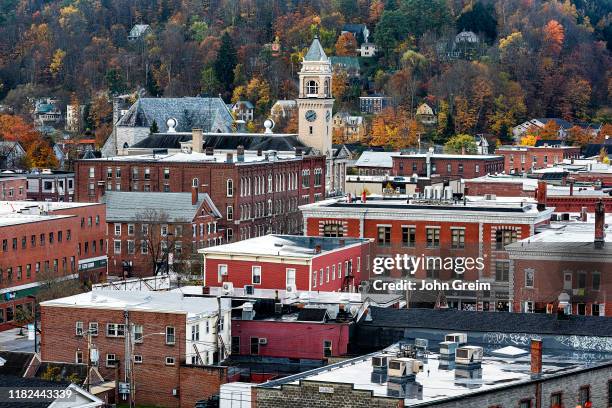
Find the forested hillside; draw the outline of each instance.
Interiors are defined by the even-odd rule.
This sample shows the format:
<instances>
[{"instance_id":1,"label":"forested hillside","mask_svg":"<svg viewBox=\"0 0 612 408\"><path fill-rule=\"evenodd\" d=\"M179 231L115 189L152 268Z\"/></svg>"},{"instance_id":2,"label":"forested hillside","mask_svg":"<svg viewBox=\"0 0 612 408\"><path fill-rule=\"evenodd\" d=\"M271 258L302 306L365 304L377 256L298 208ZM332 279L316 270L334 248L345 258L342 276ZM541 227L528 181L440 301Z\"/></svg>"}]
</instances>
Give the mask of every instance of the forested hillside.
<instances>
[{"instance_id":1,"label":"forested hillside","mask_svg":"<svg viewBox=\"0 0 612 408\"><path fill-rule=\"evenodd\" d=\"M355 55L354 49L340 33L345 23L366 23L379 50L375 58L364 59L358 81L339 74L334 77L336 109L355 110L358 96L381 91L392 98L394 110L385 132L411 115L423 100L435 108L438 122L430 137L441 141L454 134L485 132L507 138L511 127L530 117L560 117L569 121L610 122L612 23L612 0L291 0L0 0L0 100L19 114L27 114L31 107L28 98L51 96L87 104L87 129L108 131L108 96L144 89L148 95L179 96L203 94L222 95L227 100L247 99L254 102L258 119L265 116L276 99L295 98L299 62L314 36L318 35L328 55ZM458 54L453 43L457 33L470 30L479 36L479 44ZM150 24L150 30L137 41L128 41L128 34L135 24Z\"/></svg>"}]
</instances>

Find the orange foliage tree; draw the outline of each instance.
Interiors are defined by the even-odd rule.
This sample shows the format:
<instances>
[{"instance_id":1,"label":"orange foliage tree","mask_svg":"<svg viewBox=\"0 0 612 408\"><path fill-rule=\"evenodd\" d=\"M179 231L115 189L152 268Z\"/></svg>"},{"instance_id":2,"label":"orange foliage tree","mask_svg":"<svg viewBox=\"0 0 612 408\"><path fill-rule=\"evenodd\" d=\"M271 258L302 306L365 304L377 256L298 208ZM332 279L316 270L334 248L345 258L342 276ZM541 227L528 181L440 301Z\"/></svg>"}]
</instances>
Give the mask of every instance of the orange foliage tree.
<instances>
[{"instance_id":1,"label":"orange foliage tree","mask_svg":"<svg viewBox=\"0 0 612 408\"><path fill-rule=\"evenodd\" d=\"M408 113L402 109L387 108L379 114L375 116L372 122L372 137L370 144L374 146L389 146L395 149L401 149L417 145L419 136L422 130L420 126L416 120L410 119Z\"/></svg>"},{"instance_id":2,"label":"orange foliage tree","mask_svg":"<svg viewBox=\"0 0 612 408\"><path fill-rule=\"evenodd\" d=\"M36 139L29 147L26 152L27 162L29 167L34 168L53 168L57 167L58 163L52 149L48 143L41 139Z\"/></svg>"},{"instance_id":3,"label":"orange foliage tree","mask_svg":"<svg viewBox=\"0 0 612 408\"><path fill-rule=\"evenodd\" d=\"M547 49L554 55L558 55L562 49L565 36L564 29L562 25L556 20L550 20L543 29L544 40L547 46Z\"/></svg>"},{"instance_id":4,"label":"orange foliage tree","mask_svg":"<svg viewBox=\"0 0 612 408\"><path fill-rule=\"evenodd\" d=\"M40 138L39 133L35 131L34 127L19 116L4 114L0 114L0 140L17 141L27 150L32 143Z\"/></svg>"},{"instance_id":5,"label":"orange foliage tree","mask_svg":"<svg viewBox=\"0 0 612 408\"><path fill-rule=\"evenodd\" d=\"M593 137L589 130L580 127L575 125L571 127L568 131L568 139L573 145L578 146L584 146L593 142Z\"/></svg>"},{"instance_id":6,"label":"orange foliage tree","mask_svg":"<svg viewBox=\"0 0 612 408\"><path fill-rule=\"evenodd\" d=\"M335 45L336 55L341 56L355 56L357 51L356 52L357 46L357 42L354 35L349 32L347 32L340 35Z\"/></svg>"}]
</instances>

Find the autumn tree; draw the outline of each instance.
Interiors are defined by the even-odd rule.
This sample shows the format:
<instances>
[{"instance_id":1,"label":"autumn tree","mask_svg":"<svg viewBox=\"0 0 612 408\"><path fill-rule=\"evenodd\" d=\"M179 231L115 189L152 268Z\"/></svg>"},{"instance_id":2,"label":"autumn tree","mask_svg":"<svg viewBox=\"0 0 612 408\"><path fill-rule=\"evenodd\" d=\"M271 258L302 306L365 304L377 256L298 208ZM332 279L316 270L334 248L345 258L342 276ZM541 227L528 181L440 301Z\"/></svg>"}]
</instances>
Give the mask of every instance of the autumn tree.
<instances>
[{"instance_id":1,"label":"autumn tree","mask_svg":"<svg viewBox=\"0 0 612 408\"><path fill-rule=\"evenodd\" d=\"M27 163L30 168L55 168L59 165L57 159L50 145L44 140L38 139L29 145L26 151Z\"/></svg>"},{"instance_id":2,"label":"autumn tree","mask_svg":"<svg viewBox=\"0 0 612 408\"><path fill-rule=\"evenodd\" d=\"M536 145L538 139L535 135L531 134L525 134L527 135L521 137L519 143L520 145L525 146L535 146L535 143Z\"/></svg>"},{"instance_id":3,"label":"autumn tree","mask_svg":"<svg viewBox=\"0 0 612 408\"><path fill-rule=\"evenodd\" d=\"M575 125L568 130L567 140L572 144L576 146L580 146L582 147L588 144L593 142L593 136L589 129L585 129L579 126Z\"/></svg>"},{"instance_id":4,"label":"autumn tree","mask_svg":"<svg viewBox=\"0 0 612 408\"><path fill-rule=\"evenodd\" d=\"M332 77L332 94L336 101L337 101L341 104L345 98L348 87L348 73L344 70L334 70Z\"/></svg>"},{"instance_id":5,"label":"autumn tree","mask_svg":"<svg viewBox=\"0 0 612 408\"><path fill-rule=\"evenodd\" d=\"M551 20L544 26L543 31L544 42L545 42L547 49L552 55L557 56L562 50L565 37L565 31L562 25L555 19Z\"/></svg>"},{"instance_id":6,"label":"autumn tree","mask_svg":"<svg viewBox=\"0 0 612 408\"><path fill-rule=\"evenodd\" d=\"M355 36L349 32L345 32L339 36L337 41L335 45L336 55L341 56L355 56L357 53L357 42Z\"/></svg>"},{"instance_id":7,"label":"autumn tree","mask_svg":"<svg viewBox=\"0 0 612 408\"><path fill-rule=\"evenodd\" d=\"M409 118L409 113L402 109L387 108L374 117L372 121L372 137L370 144L374 146L388 146L396 150L417 146L422 129L419 123L415 120Z\"/></svg>"},{"instance_id":8,"label":"autumn tree","mask_svg":"<svg viewBox=\"0 0 612 408\"><path fill-rule=\"evenodd\" d=\"M468 154L477 154L477 145L474 137L470 135L466 134L457 134L449 139L445 144L444 147L445 152L451 153Z\"/></svg>"}]
</instances>

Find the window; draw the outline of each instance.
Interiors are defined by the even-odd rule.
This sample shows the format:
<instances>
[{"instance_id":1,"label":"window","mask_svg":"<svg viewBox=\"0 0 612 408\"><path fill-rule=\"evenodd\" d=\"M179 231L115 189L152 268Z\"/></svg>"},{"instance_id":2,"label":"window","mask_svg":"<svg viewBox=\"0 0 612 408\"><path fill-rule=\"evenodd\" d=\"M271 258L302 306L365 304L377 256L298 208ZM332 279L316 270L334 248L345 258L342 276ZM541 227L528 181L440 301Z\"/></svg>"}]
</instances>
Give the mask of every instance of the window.
<instances>
[{"instance_id":1,"label":"window","mask_svg":"<svg viewBox=\"0 0 612 408\"><path fill-rule=\"evenodd\" d=\"M89 325L89 332L91 335L92 336L98 336L98 323L96 322L90 322Z\"/></svg>"},{"instance_id":2,"label":"window","mask_svg":"<svg viewBox=\"0 0 612 408\"><path fill-rule=\"evenodd\" d=\"M146 180L150 180L150 168L145 168L144 175L144 179Z\"/></svg>"},{"instance_id":3,"label":"window","mask_svg":"<svg viewBox=\"0 0 612 408\"><path fill-rule=\"evenodd\" d=\"M323 236L326 237L343 237L344 235L344 230L342 225L336 224L327 224L323 226Z\"/></svg>"},{"instance_id":4,"label":"window","mask_svg":"<svg viewBox=\"0 0 612 408\"><path fill-rule=\"evenodd\" d=\"M326 268L326 282L329 282L330 280L330 268L328 265Z\"/></svg>"},{"instance_id":5,"label":"window","mask_svg":"<svg viewBox=\"0 0 612 408\"><path fill-rule=\"evenodd\" d=\"M586 289L586 273L584 272L579 272L578 275L578 289Z\"/></svg>"},{"instance_id":6,"label":"window","mask_svg":"<svg viewBox=\"0 0 612 408\"><path fill-rule=\"evenodd\" d=\"M94 167L90 167L89 170L89 178L94 178L95 176L95 169Z\"/></svg>"},{"instance_id":7,"label":"window","mask_svg":"<svg viewBox=\"0 0 612 408\"><path fill-rule=\"evenodd\" d=\"M317 271L315 271L317 270L313 271L313 287L316 287L317 285Z\"/></svg>"},{"instance_id":8,"label":"window","mask_svg":"<svg viewBox=\"0 0 612 408\"><path fill-rule=\"evenodd\" d=\"M106 367L114 367L116 363L116 358L115 354L106 354Z\"/></svg>"},{"instance_id":9,"label":"window","mask_svg":"<svg viewBox=\"0 0 612 408\"><path fill-rule=\"evenodd\" d=\"M169 231L168 226L167 224L162 224L160 228L160 232L161 236L167 236Z\"/></svg>"},{"instance_id":10,"label":"window","mask_svg":"<svg viewBox=\"0 0 612 408\"><path fill-rule=\"evenodd\" d=\"M331 357L332 355L332 342L328 340L324 340L323 343L323 351L324 357Z\"/></svg>"},{"instance_id":11,"label":"window","mask_svg":"<svg viewBox=\"0 0 612 408\"><path fill-rule=\"evenodd\" d=\"M475 173L479 173L480 172L480 168L479 164L476 164L475 167Z\"/></svg>"},{"instance_id":12,"label":"window","mask_svg":"<svg viewBox=\"0 0 612 408\"><path fill-rule=\"evenodd\" d=\"M120 236L121 234L121 224L119 223L115 223L114 226L114 235L116 236Z\"/></svg>"},{"instance_id":13,"label":"window","mask_svg":"<svg viewBox=\"0 0 612 408\"><path fill-rule=\"evenodd\" d=\"M390 246L391 242L391 227L389 226L378 226L378 245L381 246Z\"/></svg>"},{"instance_id":14,"label":"window","mask_svg":"<svg viewBox=\"0 0 612 408\"><path fill-rule=\"evenodd\" d=\"M175 344L175 328L172 326L167 326L166 329L166 344L170 345Z\"/></svg>"},{"instance_id":15,"label":"window","mask_svg":"<svg viewBox=\"0 0 612 408\"><path fill-rule=\"evenodd\" d=\"M231 341L231 354L240 354L240 337L238 336L232 336Z\"/></svg>"},{"instance_id":16,"label":"window","mask_svg":"<svg viewBox=\"0 0 612 408\"><path fill-rule=\"evenodd\" d=\"M303 170L302 173L302 187L305 188L309 188L310 186L310 170Z\"/></svg>"},{"instance_id":17,"label":"window","mask_svg":"<svg viewBox=\"0 0 612 408\"><path fill-rule=\"evenodd\" d=\"M75 335L78 336L82 336L83 334L83 323L82 321L79 321L75 322Z\"/></svg>"},{"instance_id":18,"label":"window","mask_svg":"<svg viewBox=\"0 0 612 408\"><path fill-rule=\"evenodd\" d=\"M134 343L135 342L140 343L143 341L143 325L135 324L133 326L133 330L132 334Z\"/></svg>"},{"instance_id":19,"label":"window","mask_svg":"<svg viewBox=\"0 0 612 408\"><path fill-rule=\"evenodd\" d=\"M432 248L436 248L440 246L440 228L428 228L426 229L427 241L427 247Z\"/></svg>"},{"instance_id":20,"label":"window","mask_svg":"<svg viewBox=\"0 0 612 408\"><path fill-rule=\"evenodd\" d=\"M234 191L233 180L231 179L227 179L226 184L226 193L227 197L233 197Z\"/></svg>"},{"instance_id":21,"label":"window","mask_svg":"<svg viewBox=\"0 0 612 408\"><path fill-rule=\"evenodd\" d=\"M287 286L296 284L296 270L293 268L286 268L286 284Z\"/></svg>"},{"instance_id":22,"label":"window","mask_svg":"<svg viewBox=\"0 0 612 408\"><path fill-rule=\"evenodd\" d=\"M75 363L78 364L83 364L83 353L81 350L77 350L75 354Z\"/></svg>"},{"instance_id":23,"label":"window","mask_svg":"<svg viewBox=\"0 0 612 408\"><path fill-rule=\"evenodd\" d=\"M464 229L456 228L452 228L451 231L451 235L452 239L451 243L451 247L455 249L462 248L466 247L465 246L465 231Z\"/></svg>"},{"instance_id":24,"label":"window","mask_svg":"<svg viewBox=\"0 0 612 408\"><path fill-rule=\"evenodd\" d=\"M253 266L252 269L252 283L253 285L257 285L261 284L261 266Z\"/></svg>"},{"instance_id":25,"label":"window","mask_svg":"<svg viewBox=\"0 0 612 408\"><path fill-rule=\"evenodd\" d=\"M121 254L121 240L115 240L113 241L114 247L114 254Z\"/></svg>"},{"instance_id":26,"label":"window","mask_svg":"<svg viewBox=\"0 0 612 408\"><path fill-rule=\"evenodd\" d=\"M463 173L463 169L464 169L463 163L459 163L458 166L458 173Z\"/></svg>"},{"instance_id":27,"label":"window","mask_svg":"<svg viewBox=\"0 0 612 408\"><path fill-rule=\"evenodd\" d=\"M135 232L135 228L134 224L128 224L127 228L128 230L128 235L133 236Z\"/></svg>"},{"instance_id":28,"label":"window","mask_svg":"<svg viewBox=\"0 0 612 408\"><path fill-rule=\"evenodd\" d=\"M562 408L562 403L563 405L562 398L562 394L561 392L558 392L551 394L550 407L553 408Z\"/></svg>"},{"instance_id":29,"label":"window","mask_svg":"<svg viewBox=\"0 0 612 408\"><path fill-rule=\"evenodd\" d=\"M133 358L134 363L137 364L142 364L143 360L143 359L142 355L134 355Z\"/></svg>"},{"instance_id":30,"label":"window","mask_svg":"<svg viewBox=\"0 0 612 408\"><path fill-rule=\"evenodd\" d=\"M600 290L601 274L598 272L594 272L592 276L592 288L594 291L598 291Z\"/></svg>"},{"instance_id":31,"label":"window","mask_svg":"<svg viewBox=\"0 0 612 408\"><path fill-rule=\"evenodd\" d=\"M257 337L251 337L250 340L250 354L253 355L258 355L259 353L259 338Z\"/></svg>"},{"instance_id":32,"label":"window","mask_svg":"<svg viewBox=\"0 0 612 408\"><path fill-rule=\"evenodd\" d=\"M109 323L107 325L106 336L109 337L124 337L125 335L125 325L123 324Z\"/></svg>"},{"instance_id":33,"label":"window","mask_svg":"<svg viewBox=\"0 0 612 408\"><path fill-rule=\"evenodd\" d=\"M316 187L321 186L322 173L322 169L318 168L314 170L314 186Z\"/></svg>"},{"instance_id":34,"label":"window","mask_svg":"<svg viewBox=\"0 0 612 408\"><path fill-rule=\"evenodd\" d=\"M532 269L526 269L525 272L525 287L529 288L533 288L534 286L534 277L535 271Z\"/></svg>"},{"instance_id":35,"label":"window","mask_svg":"<svg viewBox=\"0 0 612 408\"><path fill-rule=\"evenodd\" d=\"M440 275L440 269L437 269L435 265L428 265L426 271L426 275L428 279L438 279Z\"/></svg>"},{"instance_id":36,"label":"window","mask_svg":"<svg viewBox=\"0 0 612 408\"><path fill-rule=\"evenodd\" d=\"M199 341L200 338L199 333L200 335L199 326L200 328L199 324L197 324L191 326L191 340L194 341Z\"/></svg>"},{"instance_id":37,"label":"window","mask_svg":"<svg viewBox=\"0 0 612 408\"><path fill-rule=\"evenodd\" d=\"M309 95L314 95L318 94L318 85L317 81L313 80L309 80L306 84L306 94Z\"/></svg>"},{"instance_id":38,"label":"window","mask_svg":"<svg viewBox=\"0 0 612 408\"><path fill-rule=\"evenodd\" d=\"M168 356L166 356L165 359L165 364L168 365L175 365L175 361L174 357Z\"/></svg>"},{"instance_id":39,"label":"window","mask_svg":"<svg viewBox=\"0 0 612 408\"><path fill-rule=\"evenodd\" d=\"M520 408L532 408L532 404L531 400L524 400L520 402L519 407Z\"/></svg>"},{"instance_id":40,"label":"window","mask_svg":"<svg viewBox=\"0 0 612 408\"><path fill-rule=\"evenodd\" d=\"M170 170L169 168L165 168L164 171L164 179L169 180L170 178Z\"/></svg>"},{"instance_id":41,"label":"window","mask_svg":"<svg viewBox=\"0 0 612 408\"><path fill-rule=\"evenodd\" d=\"M587 402L590 402L590 386L582 386L579 391L579 403L584 407Z\"/></svg>"},{"instance_id":42,"label":"window","mask_svg":"<svg viewBox=\"0 0 612 408\"><path fill-rule=\"evenodd\" d=\"M496 230L496 250L503 250L505 246L515 242L517 242L517 231L513 230Z\"/></svg>"},{"instance_id":43,"label":"window","mask_svg":"<svg viewBox=\"0 0 612 408\"><path fill-rule=\"evenodd\" d=\"M413 247L415 246L416 238L416 228L414 227L402 226L402 245L406 247Z\"/></svg>"},{"instance_id":44,"label":"window","mask_svg":"<svg viewBox=\"0 0 612 408\"><path fill-rule=\"evenodd\" d=\"M226 216L227 220L233 220L233 207L231 206L227 206L226 212Z\"/></svg>"},{"instance_id":45,"label":"window","mask_svg":"<svg viewBox=\"0 0 612 408\"><path fill-rule=\"evenodd\" d=\"M495 275L496 281L503 282L508 282L509 280L509 269L510 263L507 261L496 261L495 266Z\"/></svg>"}]
</instances>

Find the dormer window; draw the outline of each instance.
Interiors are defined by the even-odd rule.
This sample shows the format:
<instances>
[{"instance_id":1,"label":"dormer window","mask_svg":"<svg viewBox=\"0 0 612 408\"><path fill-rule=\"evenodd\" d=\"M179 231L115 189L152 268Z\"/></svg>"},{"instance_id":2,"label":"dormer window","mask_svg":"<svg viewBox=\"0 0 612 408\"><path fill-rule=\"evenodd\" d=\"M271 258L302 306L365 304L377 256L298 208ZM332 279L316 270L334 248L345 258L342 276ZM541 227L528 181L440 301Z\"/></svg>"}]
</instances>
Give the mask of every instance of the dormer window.
<instances>
[{"instance_id":1,"label":"dormer window","mask_svg":"<svg viewBox=\"0 0 612 408\"><path fill-rule=\"evenodd\" d=\"M306 87L307 95L312 95L316 96L318 93L318 85L317 81L313 80L309 80L307 83Z\"/></svg>"}]
</instances>

